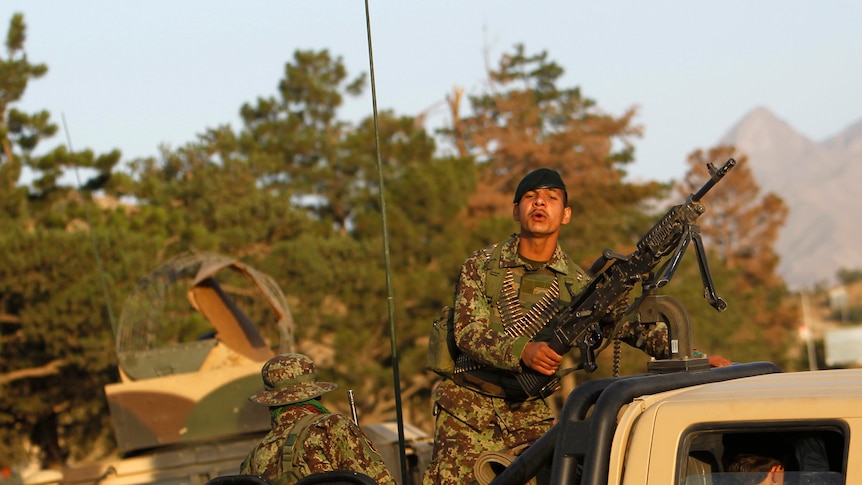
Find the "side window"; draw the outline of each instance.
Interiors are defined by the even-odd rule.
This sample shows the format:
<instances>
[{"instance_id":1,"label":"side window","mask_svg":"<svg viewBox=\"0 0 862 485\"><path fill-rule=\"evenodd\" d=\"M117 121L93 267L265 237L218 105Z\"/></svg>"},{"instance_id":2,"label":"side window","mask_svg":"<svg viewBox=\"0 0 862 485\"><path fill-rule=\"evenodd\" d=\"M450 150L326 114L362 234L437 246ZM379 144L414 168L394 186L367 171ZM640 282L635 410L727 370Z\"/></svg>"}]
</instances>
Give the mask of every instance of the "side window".
<instances>
[{"instance_id":1,"label":"side window","mask_svg":"<svg viewBox=\"0 0 862 485\"><path fill-rule=\"evenodd\" d=\"M785 483L798 484L844 484L849 431L842 422L828 422L806 423L794 422L790 423L739 423L701 424L685 433L681 443L676 484L688 485L759 484L771 474L781 474Z\"/></svg>"}]
</instances>

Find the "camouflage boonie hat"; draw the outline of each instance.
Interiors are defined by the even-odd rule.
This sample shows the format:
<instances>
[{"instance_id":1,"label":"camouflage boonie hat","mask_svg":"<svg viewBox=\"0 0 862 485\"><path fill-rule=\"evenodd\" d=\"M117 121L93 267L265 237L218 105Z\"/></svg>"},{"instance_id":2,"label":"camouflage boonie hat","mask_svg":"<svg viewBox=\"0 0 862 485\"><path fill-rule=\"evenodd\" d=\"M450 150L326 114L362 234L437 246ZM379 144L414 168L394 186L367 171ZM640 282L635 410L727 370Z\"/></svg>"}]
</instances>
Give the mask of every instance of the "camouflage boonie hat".
<instances>
[{"instance_id":1,"label":"camouflage boonie hat","mask_svg":"<svg viewBox=\"0 0 862 485\"><path fill-rule=\"evenodd\" d=\"M315 398L338 388L337 384L317 381L317 375L313 361L305 355L288 353L279 355L271 359L264 364L261 373L264 386L264 390L249 396L249 400L259 404L270 406L282 406Z\"/></svg>"}]
</instances>

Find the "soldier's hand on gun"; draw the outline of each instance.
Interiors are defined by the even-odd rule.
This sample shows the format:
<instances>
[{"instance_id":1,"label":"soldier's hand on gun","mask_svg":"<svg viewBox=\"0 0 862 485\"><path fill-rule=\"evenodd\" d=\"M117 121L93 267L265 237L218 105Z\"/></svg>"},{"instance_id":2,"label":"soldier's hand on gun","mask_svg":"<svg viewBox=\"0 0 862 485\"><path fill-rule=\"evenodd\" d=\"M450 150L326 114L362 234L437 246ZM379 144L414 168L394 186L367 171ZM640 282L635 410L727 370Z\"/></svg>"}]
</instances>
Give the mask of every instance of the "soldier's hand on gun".
<instances>
[{"instance_id":1,"label":"soldier's hand on gun","mask_svg":"<svg viewBox=\"0 0 862 485\"><path fill-rule=\"evenodd\" d=\"M553 375L561 365L563 357L550 348L546 342L529 342L525 347L522 353L521 358L525 365L539 373L546 375Z\"/></svg>"}]
</instances>

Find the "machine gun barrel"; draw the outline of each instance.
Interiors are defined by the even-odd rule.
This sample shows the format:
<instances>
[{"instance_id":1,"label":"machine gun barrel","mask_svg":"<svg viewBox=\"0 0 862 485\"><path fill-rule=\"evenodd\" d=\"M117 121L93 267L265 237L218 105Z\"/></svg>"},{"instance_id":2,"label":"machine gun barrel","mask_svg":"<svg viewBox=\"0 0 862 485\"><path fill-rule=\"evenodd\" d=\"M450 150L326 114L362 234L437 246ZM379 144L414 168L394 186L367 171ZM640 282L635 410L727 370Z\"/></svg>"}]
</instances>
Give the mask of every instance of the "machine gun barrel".
<instances>
[{"instance_id":1,"label":"machine gun barrel","mask_svg":"<svg viewBox=\"0 0 862 485\"><path fill-rule=\"evenodd\" d=\"M732 157L718 170L711 162L706 165L711 177L697 192L688 196L685 203L672 207L642 238L637 244L638 251L650 251L657 257L663 256L675 248L683 233L683 228L687 225L693 224L706 209L699 202L706 193L737 163Z\"/></svg>"},{"instance_id":2,"label":"machine gun barrel","mask_svg":"<svg viewBox=\"0 0 862 485\"><path fill-rule=\"evenodd\" d=\"M699 202L705 194L735 166L736 162L732 157L720 168L716 169L712 163L708 163L707 167L710 174L710 179L690 198L695 202Z\"/></svg>"}]
</instances>

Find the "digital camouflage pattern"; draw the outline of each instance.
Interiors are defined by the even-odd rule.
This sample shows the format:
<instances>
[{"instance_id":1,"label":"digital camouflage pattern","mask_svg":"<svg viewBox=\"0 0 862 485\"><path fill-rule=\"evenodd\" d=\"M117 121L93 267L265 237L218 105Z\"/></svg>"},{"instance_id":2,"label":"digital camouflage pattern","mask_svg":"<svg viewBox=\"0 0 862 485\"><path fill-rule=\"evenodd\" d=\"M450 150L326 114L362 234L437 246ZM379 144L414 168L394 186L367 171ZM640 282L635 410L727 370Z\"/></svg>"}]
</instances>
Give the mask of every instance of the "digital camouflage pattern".
<instances>
[{"instance_id":1,"label":"digital camouflage pattern","mask_svg":"<svg viewBox=\"0 0 862 485\"><path fill-rule=\"evenodd\" d=\"M300 478L314 473L338 470L358 471L374 478L379 484L394 485L395 481L385 466L382 458L358 426L348 418L338 414L322 413L322 417L311 424L303 442L297 444L295 448L294 471ZM278 479L287 471L282 469L282 451L286 440L296 422L309 413L321 413L317 408L307 405L293 405L281 408L273 414L272 429L249 454L240 466L240 473L259 475L275 482L282 482Z\"/></svg>"},{"instance_id":2,"label":"digital camouflage pattern","mask_svg":"<svg viewBox=\"0 0 862 485\"><path fill-rule=\"evenodd\" d=\"M286 353L271 358L262 366L261 375L265 389L250 396L249 400L267 406L280 406L308 400L322 395L338 388L337 384L318 381L314 362L308 357L302 354L292 353Z\"/></svg>"},{"instance_id":3,"label":"digital camouflage pattern","mask_svg":"<svg viewBox=\"0 0 862 485\"><path fill-rule=\"evenodd\" d=\"M613 334L614 330L614 322L610 321L604 323L602 326L603 333L609 338L616 338L625 343L644 352L648 355L657 359L666 359L670 357L669 352L668 330L664 322L652 323L642 323L637 320L620 322L616 329L616 334Z\"/></svg>"},{"instance_id":4,"label":"digital camouflage pattern","mask_svg":"<svg viewBox=\"0 0 862 485\"><path fill-rule=\"evenodd\" d=\"M462 266L455 294L455 336L457 345L461 351L468 353L473 360L486 365L508 371L520 371L520 355L530 339L526 337L510 338L505 334L499 315L490 309L490 298L485 295L485 270L486 250L480 250L471 254ZM568 275L571 270L574 274L576 285L571 292L578 293L587 281L584 271L569 261L558 245L543 271L552 274ZM500 268L513 270L516 277L516 290L519 290L520 276L524 274L527 264L518 254L519 236L513 235L509 240L503 243L499 264ZM524 295L519 294L526 311L529 307ZM542 289L537 288L533 290L537 293Z\"/></svg>"},{"instance_id":5,"label":"digital camouflage pattern","mask_svg":"<svg viewBox=\"0 0 862 485\"><path fill-rule=\"evenodd\" d=\"M303 354L288 353L273 357L263 365L261 372L265 390L250 395L248 400L271 407L271 430L249 454L240 467L243 474L261 475L280 485L288 485L303 477L313 473L339 470L361 472L371 477L381 484L395 484L394 480L386 468L382 458L356 424L344 416L329 413L316 398L337 388L336 384L318 381L314 362ZM308 422L307 416L321 416ZM293 453L285 453L291 446ZM285 459L290 461L287 466L283 463Z\"/></svg>"},{"instance_id":6,"label":"digital camouflage pattern","mask_svg":"<svg viewBox=\"0 0 862 485\"><path fill-rule=\"evenodd\" d=\"M543 399L521 400L490 396L458 384L451 380L444 380L435 390L432 396L436 415L434 449L431 466L422 480L426 485L477 483L474 473L475 460L483 451L505 451L536 440L550 428L555 417ZM510 375L521 368L520 356L530 339L526 337L510 337L505 334L501 319L496 308L491 309L490 298L485 294L486 262L488 249L472 253L462 266L455 294L455 336L458 347L475 361L497 369L499 373ZM512 271L519 300L525 311L543 295L556 275L567 275L572 271L576 283L571 292L577 293L587 281L583 271L571 262L558 246L545 267L534 272L546 276L531 279L529 292L522 287L528 264L517 253L519 237L515 235L502 245L499 263L500 268Z\"/></svg>"},{"instance_id":7,"label":"digital camouflage pattern","mask_svg":"<svg viewBox=\"0 0 862 485\"><path fill-rule=\"evenodd\" d=\"M433 396L436 413L434 447L431 466L422 479L424 485L449 485L478 483L474 473L475 463L481 453L487 451L506 451L535 441L549 430L553 423L553 415L544 400L538 399L519 401L487 396L457 384L450 380L445 380L435 390Z\"/></svg>"},{"instance_id":8,"label":"digital camouflage pattern","mask_svg":"<svg viewBox=\"0 0 862 485\"><path fill-rule=\"evenodd\" d=\"M424 485L476 483L473 465L482 451L506 451L523 444L533 442L550 429L554 418L550 408L542 399L521 400L495 396L475 390L488 387L463 385L471 379L455 378L459 381L444 380L432 395L436 416L434 449L432 463L424 478ZM506 334L497 308L491 308L491 298L485 292L487 248L472 253L462 266L456 288L454 305L455 311L454 330L457 347L476 361L491 368L473 373L484 377L491 373L500 375L500 382L516 383L512 376L521 369L520 356L530 339L524 336L512 338ZM503 244L498 266L513 273L520 304L525 311L540 298L555 276L559 279L566 275L575 282L569 290L575 296L590 281L585 272L570 261L558 245L544 268L532 268L518 254L519 235L515 234ZM641 325L637 322L624 322L616 328L620 340L660 359L667 355L667 331L663 326ZM608 336L614 331L615 323L610 320L602 325ZM533 338L547 341L549 326Z\"/></svg>"}]
</instances>

